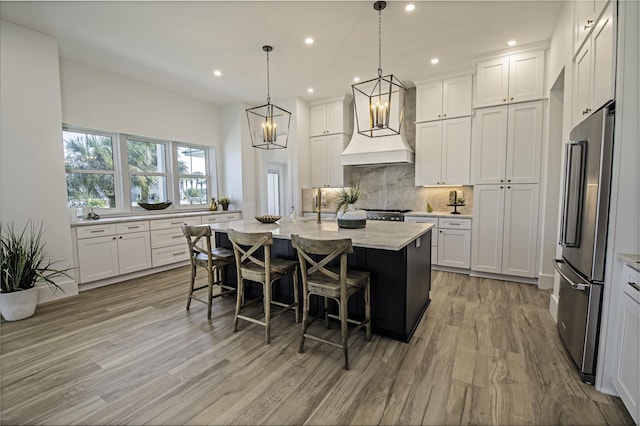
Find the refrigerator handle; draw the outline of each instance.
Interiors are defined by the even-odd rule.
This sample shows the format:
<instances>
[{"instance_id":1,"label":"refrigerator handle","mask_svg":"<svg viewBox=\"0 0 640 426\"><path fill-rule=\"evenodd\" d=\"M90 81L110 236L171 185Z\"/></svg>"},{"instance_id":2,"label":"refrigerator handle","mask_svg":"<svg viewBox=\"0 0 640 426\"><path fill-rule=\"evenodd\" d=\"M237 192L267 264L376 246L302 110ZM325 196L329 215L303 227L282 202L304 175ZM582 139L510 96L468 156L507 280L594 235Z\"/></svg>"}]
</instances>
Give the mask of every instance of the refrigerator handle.
<instances>
[{"instance_id":1,"label":"refrigerator handle","mask_svg":"<svg viewBox=\"0 0 640 426\"><path fill-rule=\"evenodd\" d=\"M579 291L584 291L589 289L590 285L582 283L575 283L572 279L567 276L565 272L561 270L560 264L564 264L564 261L555 259L553 261L555 269L564 280L571 285L572 288Z\"/></svg>"},{"instance_id":2,"label":"refrigerator handle","mask_svg":"<svg viewBox=\"0 0 640 426\"><path fill-rule=\"evenodd\" d=\"M580 247L580 240L582 213L584 192L584 186L586 151L586 141L570 141L565 146L565 181L561 222L561 226L560 245L567 247Z\"/></svg>"}]
</instances>

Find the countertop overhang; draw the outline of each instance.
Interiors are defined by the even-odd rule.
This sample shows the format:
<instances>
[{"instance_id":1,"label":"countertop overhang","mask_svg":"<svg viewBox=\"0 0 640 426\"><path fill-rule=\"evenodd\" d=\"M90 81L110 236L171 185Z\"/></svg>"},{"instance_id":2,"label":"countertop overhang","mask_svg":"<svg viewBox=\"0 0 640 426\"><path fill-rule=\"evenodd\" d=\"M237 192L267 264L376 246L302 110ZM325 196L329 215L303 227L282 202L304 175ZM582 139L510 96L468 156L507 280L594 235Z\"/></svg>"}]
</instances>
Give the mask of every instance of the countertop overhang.
<instances>
[{"instance_id":1,"label":"countertop overhang","mask_svg":"<svg viewBox=\"0 0 640 426\"><path fill-rule=\"evenodd\" d=\"M328 239L351 238L353 246L367 248L398 251L428 232L433 226L432 224L422 223L375 221L367 221L365 228L357 229L339 228L336 221L324 221L317 224L316 219L306 218L297 218L295 223L288 219L282 219L277 223L263 224L253 220L242 220L210 224L211 230L219 232L226 232L229 228L242 232L271 232L274 238L291 240L291 234L297 234L303 237L315 239Z\"/></svg>"}]
</instances>

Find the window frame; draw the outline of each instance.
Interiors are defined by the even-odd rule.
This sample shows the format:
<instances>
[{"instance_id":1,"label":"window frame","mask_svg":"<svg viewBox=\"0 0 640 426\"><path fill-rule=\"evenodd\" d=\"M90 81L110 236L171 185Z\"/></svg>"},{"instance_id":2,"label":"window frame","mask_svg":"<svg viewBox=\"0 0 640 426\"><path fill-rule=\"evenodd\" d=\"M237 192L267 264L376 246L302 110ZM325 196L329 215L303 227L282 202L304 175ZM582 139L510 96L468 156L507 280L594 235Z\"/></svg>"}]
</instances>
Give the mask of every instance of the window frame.
<instances>
[{"instance_id":1,"label":"window frame","mask_svg":"<svg viewBox=\"0 0 640 426\"><path fill-rule=\"evenodd\" d=\"M150 214L154 213L135 205L131 195L131 177L141 175L166 177L166 198L174 203L162 212L175 211L200 210L209 208L208 200L213 197L218 198L217 179L217 164L215 147L186 142L173 141L118 132L97 130L63 124L63 131L111 137L112 143L113 165L113 171L78 169L64 169L66 179L67 173L81 173L104 174L109 171L114 176L115 208L95 208L94 211L102 216L114 216L131 213L140 214ZM178 170L178 147L203 150L205 158L205 178L207 194L202 204L180 204L179 178L189 177L193 175L179 175ZM128 140L165 145L165 173L153 172L131 173L129 169L128 154ZM201 174L192 176L202 178Z\"/></svg>"}]
</instances>

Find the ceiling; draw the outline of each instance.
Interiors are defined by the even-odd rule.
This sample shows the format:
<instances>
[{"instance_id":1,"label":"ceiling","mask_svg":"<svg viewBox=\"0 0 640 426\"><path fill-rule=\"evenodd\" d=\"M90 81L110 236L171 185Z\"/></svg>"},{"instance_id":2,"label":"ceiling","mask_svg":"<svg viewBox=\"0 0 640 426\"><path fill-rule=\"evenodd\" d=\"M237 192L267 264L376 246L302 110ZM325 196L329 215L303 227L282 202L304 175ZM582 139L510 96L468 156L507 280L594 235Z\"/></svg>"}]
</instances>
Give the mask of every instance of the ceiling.
<instances>
[{"instance_id":1,"label":"ceiling","mask_svg":"<svg viewBox=\"0 0 640 426\"><path fill-rule=\"evenodd\" d=\"M309 102L350 93L354 75L366 80L377 76L378 60L378 12L373 10L373 1L75 1L68 2L0 1L0 18L53 36L58 40L60 57L90 65L219 105L235 102L265 103L267 89L266 56L261 47L269 43L274 49L270 56L270 88L272 100L297 97ZM550 39L557 18L562 7L562 1L414 1L416 9L407 13L404 8L410 1L390 1L382 12L382 68L384 76L392 73L404 81L413 83L457 71L472 70L472 59L504 49L507 40L516 39L519 46ZM316 41L310 47L303 40L310 36ZM441 60L436 66L429 63L434 56ZM222 71L220 78L212 76L215 69ZM314 88L313 95L306 92L310 86Z\"/></svg>"}]
</instances>

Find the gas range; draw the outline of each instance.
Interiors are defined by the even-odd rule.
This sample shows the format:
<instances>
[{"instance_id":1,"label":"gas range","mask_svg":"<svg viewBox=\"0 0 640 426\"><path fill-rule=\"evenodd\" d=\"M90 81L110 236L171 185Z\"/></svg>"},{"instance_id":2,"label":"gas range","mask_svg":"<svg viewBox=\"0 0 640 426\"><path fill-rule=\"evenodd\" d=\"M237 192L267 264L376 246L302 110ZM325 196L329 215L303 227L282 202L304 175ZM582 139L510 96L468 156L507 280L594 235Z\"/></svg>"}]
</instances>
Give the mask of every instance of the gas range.
<instances>
[{"instance_id":1,"label":"gas range","mask_svg":"<svg viewBox=\"0 0 640 426\"><path fill-rule=\"evenodd\" d=\"M367 211L367 220L393 221L404 221L404 214L411 210L396 210L374 209L363 209Z\"/></svg>"}]
</instances>

